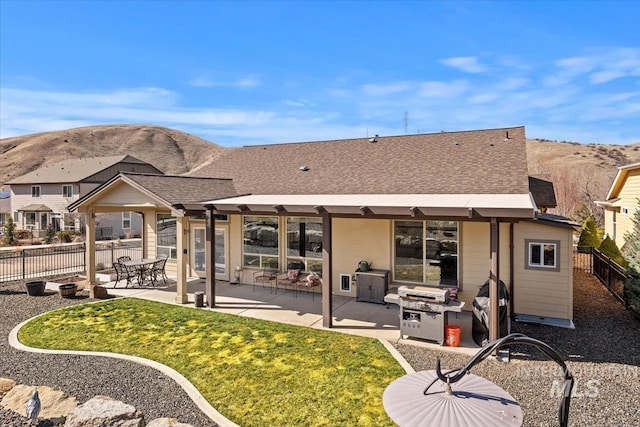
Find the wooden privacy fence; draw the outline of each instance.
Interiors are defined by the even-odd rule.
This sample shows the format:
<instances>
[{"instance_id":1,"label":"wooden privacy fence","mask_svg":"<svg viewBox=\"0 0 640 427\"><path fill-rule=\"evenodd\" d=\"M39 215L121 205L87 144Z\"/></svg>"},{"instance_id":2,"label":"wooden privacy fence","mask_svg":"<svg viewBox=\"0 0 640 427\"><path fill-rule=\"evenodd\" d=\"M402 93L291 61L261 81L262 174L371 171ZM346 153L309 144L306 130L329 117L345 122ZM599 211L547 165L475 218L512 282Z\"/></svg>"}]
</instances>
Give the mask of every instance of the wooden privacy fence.
<instances>
[{"instance_id":1,"label":"wooden privacy fence","mask_svg":"<svg viewBox=\"0 0 640 427\"><path fill-rule=\"evenodd\" d=\"M65 274L76 274L86 272L86 247L84 242L76 243L21 247L4 248L0 249L0 283L5 282ZM120 256L127 255L134 259L142 257L142 246L140 238L122 241L96 242L96 267L106 269L111 268L114 261Z\"/></svg>"}]
</instances>

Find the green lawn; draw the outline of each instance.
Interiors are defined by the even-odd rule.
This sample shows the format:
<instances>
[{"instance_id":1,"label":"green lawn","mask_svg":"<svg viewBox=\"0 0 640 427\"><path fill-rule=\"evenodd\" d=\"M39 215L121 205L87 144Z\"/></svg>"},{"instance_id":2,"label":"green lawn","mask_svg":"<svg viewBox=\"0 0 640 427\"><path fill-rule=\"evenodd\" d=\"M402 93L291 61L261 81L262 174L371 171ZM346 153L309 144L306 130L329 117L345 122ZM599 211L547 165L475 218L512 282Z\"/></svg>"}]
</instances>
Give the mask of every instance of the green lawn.
<instances>
[{"instance_id":1,"label":"green lawn","mask_svg":"<svg viewBox=\"0 0 640 427\"><path fill-rule=\"evenodd\" d=\"M26 324L19 332L19 340L29 346L42 348L114 352L152 359L173 368L190 380L216 409L228 418L243 426L382 426L395 424L387 417L382 404L382 394L387 385L406 373L378 340L301 327L137 299L115 299L101 303L76 306L48 313Z\"/></svg>"}]
</instances>

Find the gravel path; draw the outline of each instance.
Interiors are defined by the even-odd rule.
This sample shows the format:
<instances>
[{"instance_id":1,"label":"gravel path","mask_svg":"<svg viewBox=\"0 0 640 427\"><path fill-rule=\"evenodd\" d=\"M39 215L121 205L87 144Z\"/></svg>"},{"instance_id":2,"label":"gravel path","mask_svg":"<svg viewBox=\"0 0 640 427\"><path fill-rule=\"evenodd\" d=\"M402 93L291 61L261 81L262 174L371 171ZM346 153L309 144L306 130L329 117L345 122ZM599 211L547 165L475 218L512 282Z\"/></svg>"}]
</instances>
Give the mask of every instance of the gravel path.
<instances>
[{"instance_id":1,"label":"gravel path","mask_svg":"<svg viewBox=\"0 0 640 427\"><path fill-rule=\"evenodd\" d=\"M511 331L523 333L551 345L567 362L577 381L570 411L570 426L640 426L640 323L614 299L598 281L590 275L577 273L574 278L574 294L575 330L514 323ZM161 417L172 417L199 427L216 426L195 405L174 381L155 370L135 363L107 358L83 356L46 355L21 352L10 347L6 337L15 325L40 313L62 307L90 301L86 295L76 299L64 299L49 290L43 297L28 297L21 283L0 286L0 377L8 377L25 384L44 385L63 390L83 402L98 394L103 394L133 405L143 413L147 421ZM526 426L558 426L557 415L560 400L557 394L562 380L556 364L534 349L527 347L512 356L512 363L506 364L488 359L473 368L472 372L498 384L513 396L522 406ZM437 355L441 357L444 368L458 368L467 361L469 357L408 345L397 345L398 350L416 370L434 369ZM0 425L21 426L24 419L0 409Z\"/></svg>"},{"instance_id":2,"label":"gravel path","mask_svg":"<svg viewBox=\"0 0 640 427\"><path fill-rule=\"evenodd\" d=\"M575 377L574 396L571 401L569 422L573 426L640 426L640 324L593 276L577 272L574 276L574 316L575 330L519 323L512 324L512 332L519 332L542 341L554 348L562 357ZM522 405L525 426L557 426L560 400L557 390L561 387L563 377L559 371L558 366L535 348L523 346L515 356L512 352L511 363L506 364L488 358L470 371L497 384L507 391ZM398 350L416 370L435 370L436 358L439 354L444 368L458 368L469 360L466 356L428 350L408 345L397 345Z\"/></svg>"},{"instance_id":3,"label":"gravel path","mask_svg":"<svg viewBox=\"0 0 640 427\"><path fill-rule=\"evenodd\" d=\"M82 403L98 394L105 395L132 405L143 413L147 422L160 417L177 418L180 422L189 423L198 427L216 426L216 424L200 410L180 387L170 378L156 370L136 363L104 357L36 354L16 350L9 345L7 337L10 331L19 323L38 314L59 308L89 301L88 294L74 299L61 298L56 292L47 290L45 296L35 297L28 296L23 283L0 284L0 377L10 378L19 383L30 385L43 385L64 391ZM0 411L0 425L21 426L24 418L15 416L7 411ZM40 423L41 427L47 424Z\"/></svg>"}]
</instances>

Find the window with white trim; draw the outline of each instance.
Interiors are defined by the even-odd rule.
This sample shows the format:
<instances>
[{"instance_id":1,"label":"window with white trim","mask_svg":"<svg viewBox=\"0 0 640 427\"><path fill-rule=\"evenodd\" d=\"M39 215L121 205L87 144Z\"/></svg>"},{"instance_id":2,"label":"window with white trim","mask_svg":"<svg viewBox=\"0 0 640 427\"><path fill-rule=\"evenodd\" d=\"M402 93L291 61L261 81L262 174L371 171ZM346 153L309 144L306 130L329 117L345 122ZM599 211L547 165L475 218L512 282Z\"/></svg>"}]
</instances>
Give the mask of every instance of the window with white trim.
<instances>
[{"instance_id":1,"label":"window with white trim","mask_svg":"<svg viewBox=\"0 0 640 427\"><path fill-rule=\"evenodd\" d=\"M63 197L64 197L68 198L73 197L73 186L71 185L63 185L62 188Z\"/></svg>"},{"instance_id":2,"label":"window with white trim","mask_svg":"<svg viewBox=\"0 0 640 427\"><path fill-rule=\"evenodd\" d=\"M130 229L131 227L131 212L127 211L128 212L122 212L122 229Z\"/></svg>"},{"instance_id":3,"label":"window with white trim","mask_svg":"<svg viewBox=\"0 0 640 427\"><path fill-rule=\"evenodd\" d=\"M560 241L554 241L530 240L526 239L526 263L525 268L530 269L559 270L559 261Z\"/></svg>"},{"instance_id":4,"label":"window with white trim","mask_svg":"<svg viewBox=\"0 0 640 427\"><path fill-rule=\"evenodd\" d=\"M629 208L627 207L621 207L621 211L622 215L628 216L629 214Z\"/></svg>"},{"instance_id":5,"label":"window with white trim","mask_svg":"<svg viewBox=\"0 0 640 427\"><path fill-rule=\"evenodd\" d=\"M177 259L177 231L176 218L171 216L170 214L157 214L156 233L157 242L156 243L156 247L157 255L167 255L169 259Z\"/></svg>"},{"instance_id":6,"label":"window with white trim","mask_svg":"<svg viewBox=\"0 0 640 427\"><path fill-rule=\"evenodd\" d=\"M278 269L279 245L279 222L277 216L243 216L243 265L247 267L266 268Z\"/></svg>"},{"instance_id":7,"label":"window with white trim","mask_svg":"<svg viewBox=\"0 0 640 427\"><path fill-rule=\"evenodd\" d=\"M287 231L287 240L286 244L287 256L287 265L298 262L304 264L304 271L317 273L318 275L322 275L322 251L323 227L321 218L297 217L287 217L286 221Z\"/></svg>"},{"instance_id":8,"label":"window with white trim","mask_svg":"<svg viewBox=\"0 0 640 427\"><path fill-rule=\"evenodd\" d=\"M41 197L41 187L39 186L31 186L31 195L33 198L37 198Z\"/></svg>"}]
</instances>

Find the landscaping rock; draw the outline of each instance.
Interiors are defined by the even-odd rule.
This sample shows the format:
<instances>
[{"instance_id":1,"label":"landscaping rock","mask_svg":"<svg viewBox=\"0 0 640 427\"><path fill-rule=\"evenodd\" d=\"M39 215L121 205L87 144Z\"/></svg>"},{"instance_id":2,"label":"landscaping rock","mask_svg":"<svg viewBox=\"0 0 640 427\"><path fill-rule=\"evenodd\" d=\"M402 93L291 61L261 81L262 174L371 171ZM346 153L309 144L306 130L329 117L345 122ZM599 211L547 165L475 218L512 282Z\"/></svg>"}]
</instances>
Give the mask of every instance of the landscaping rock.
<instances>
[{"instance_id":1,"label":"landscaping rock","mask_svg":"<svg viewBox=\"0 0 640 427\"><path fill-rule=\"evenodd\" d=\"M6 378L0 378L0 400L17 384L14 380Z\"/></svg>"},{"instance_id":2,"label":"landscaping rock","mask_svg":"<svg viewBox=\"0 0 640 427\"><path fill-rule=\"evenodd\" d=\"M41 404L41 409L37 418L44 419L55 419L67 416L70 411L79 405L76 399L59 390L55 390L46 386L36 386L38 392ZM14 411L23 416L26 416L26 406L31 397L34 387L21 384L13 387L3 398L0 404L3 408Z\"/></svg>"},{"instance_id":3,"label":"landscaping rock","mask_svg":"<svg viewBox=\"0 0 640 427\"><path fill-rule=\"evenodd\" d=\"M107 426L128 427L140 427L144 426L144 416L133 406L106 396L95 396L95 397L70 411L66 419L65 427L103 427Z\"/></svg>"},{"instance_id":4,"label":"landscaping rock","mask_svg":"<svg viewBox=\"0 0 640 427\"><path fill-rule=\"evenodd\" d=\"M106 288L103 286L94 286L94 297L99 299L106 298L108 297L108 293Z\"/></svg>"},{"instance_id":5,"label":"landscaping rock","mask_svg":"<svg viewBox=\"0 0 640 427\"><path fill-rule=\"evenodd\" d=\"M190 424L184 423L179 422L176 418L158 418L148 423L146 427L194 427Z\"/></svg>"}]
</instances>

